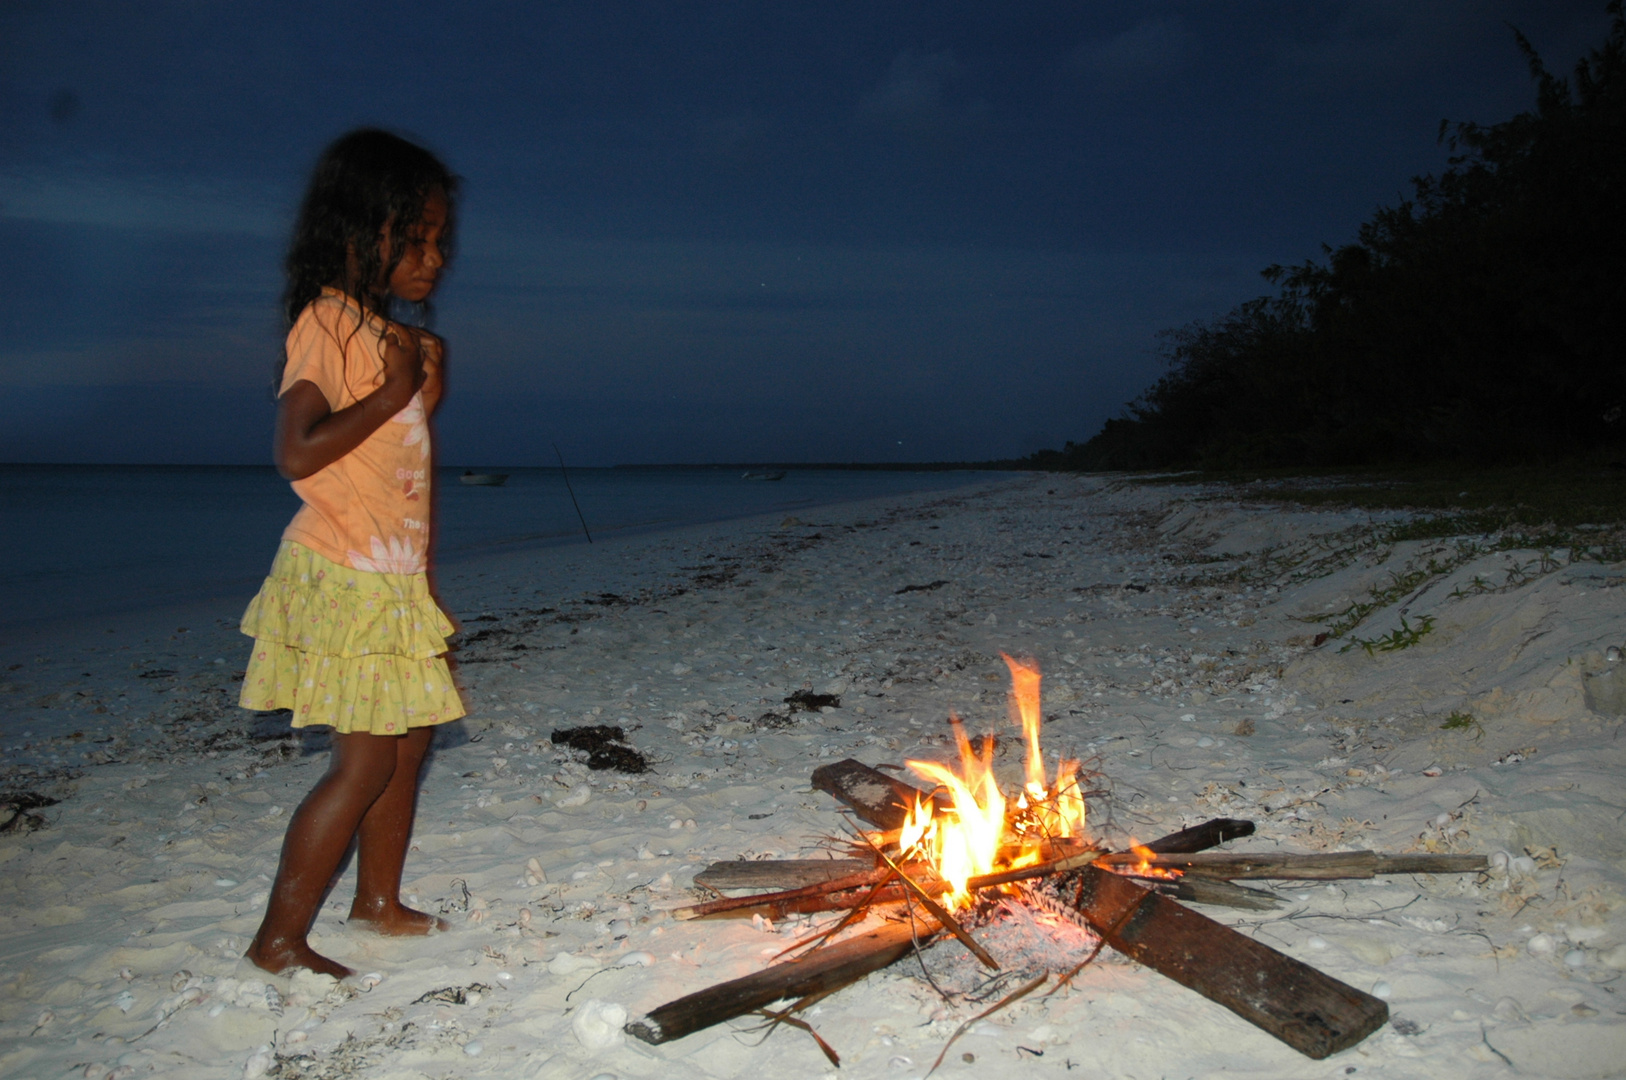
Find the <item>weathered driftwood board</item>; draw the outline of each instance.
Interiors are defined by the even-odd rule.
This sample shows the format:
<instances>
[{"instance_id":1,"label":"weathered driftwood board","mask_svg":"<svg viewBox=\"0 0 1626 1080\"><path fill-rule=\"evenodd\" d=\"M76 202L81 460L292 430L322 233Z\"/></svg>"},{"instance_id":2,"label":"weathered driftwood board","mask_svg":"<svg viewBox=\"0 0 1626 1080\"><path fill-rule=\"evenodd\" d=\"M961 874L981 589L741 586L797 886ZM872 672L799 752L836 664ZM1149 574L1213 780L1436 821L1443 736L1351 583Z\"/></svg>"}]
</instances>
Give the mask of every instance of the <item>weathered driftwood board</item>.
<instances>
[{"instance_id":1,"label":"weathered driftwood board","mask_svg":"<svg viewBox=\"0 0 1626 1080\"><path fill-rule=\"evenodd\" d=\"M812 787L825 791L853 810L859 818L879 828L889 830L900 828L917 799L928 797L927 793L916 787L853 759L845 759L814 770L812 776Z\"/></svg>"},{"instance_id":2,"label":"weathered driftwood board","mask_svg":"<svg viewBox=\"0 0 1626 1080\"><path fill-rule=\"evenodd\" d=\"M1311 1058L1320 1059L1354 1045L1379 1028L1389 1017L1386 1003L1116 874L1091 867L1079 871L1081 913L1114 949L1222 1005Z\"/></svg>"},{"instance_id":3,"label":"weathered driftwood board","mask_svg":"<svg viewBox=\"0 0 1626 1080\"><path fill-rule=\"evenodd\" d=\"M917 939L923 944L942 930L934 921L917 919L912 926L909 922L895 923L814 951L807 958L775 964L764 970L696 992L655 1009L640 1020L628 1024L625 1031L648 1043L663 1043L752 1012L777 1001L798 999L829 989L840 988L869 973L888 966L909 952Z\"/></svg>"},{"instance_id":4,"label":"weathered driftwood board","mask_svg":"<svg viewBox=\"0 0 1626 1080\"><path fill-rule=\"evenodd\" d=\"M871 903L888 903L905 898L905 890L901 883L884 884L891 870L876 870L827 883L771 892L719 898L673 909L670 914L679 921L722 915L742 918L753 914L773 919L799 913L814 913L844 908L852 908Z\"/></svg>"},{"instance_id":5,"label":"weathered driftwood board","mask_svg":"<svg viewBox=\"0 0 1626 1080\"><path fill-rule=\"evenodd\" d=\"M695 884L719 890L730 889L787 889L824 883L872 870L874 865L873 861L845 859L814 859L810 860L738 860L713 863L694 877Z\"/></svg>"},{"instance_id":6,"label":"weathered driftwood board","mask_svg":"<svg viewBox=\"0 0 1626 1080\"><path fill-rule=\"evenodd\" d=\"M1240 886L1222 879L1187 876L1171 882L1162 881L1155 883L1154 890L1183 901L1208 905L1253 910L1271 910L1282 902L1282 898L1273 892Z\"/></svg>"}]
</instances>

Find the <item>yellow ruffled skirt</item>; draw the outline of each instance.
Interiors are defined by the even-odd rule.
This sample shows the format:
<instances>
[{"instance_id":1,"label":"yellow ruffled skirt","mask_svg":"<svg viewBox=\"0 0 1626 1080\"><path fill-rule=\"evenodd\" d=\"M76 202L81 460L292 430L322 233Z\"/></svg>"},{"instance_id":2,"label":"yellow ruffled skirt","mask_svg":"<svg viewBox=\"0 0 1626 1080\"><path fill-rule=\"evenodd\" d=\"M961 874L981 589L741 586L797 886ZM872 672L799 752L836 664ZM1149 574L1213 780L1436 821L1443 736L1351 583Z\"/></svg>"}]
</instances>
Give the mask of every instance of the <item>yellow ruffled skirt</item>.
<instances>
[{"instance_id":1,"label":"yellow ruffled skirt","mask_svg":"<svg viewBox=\"0 0 1626 1080\"><path fill-rule=\"evenodd\" d=\"M293 726L328 725L341 733L402 734L409 728L445 723L466 714L444 656L453 626L430 593L425 575L367 572L339 565L294 542L282 541L266 581L243 615L241 631L255 639L238 704L251 710L291 709Z\"/></svg>"}]
</instances>

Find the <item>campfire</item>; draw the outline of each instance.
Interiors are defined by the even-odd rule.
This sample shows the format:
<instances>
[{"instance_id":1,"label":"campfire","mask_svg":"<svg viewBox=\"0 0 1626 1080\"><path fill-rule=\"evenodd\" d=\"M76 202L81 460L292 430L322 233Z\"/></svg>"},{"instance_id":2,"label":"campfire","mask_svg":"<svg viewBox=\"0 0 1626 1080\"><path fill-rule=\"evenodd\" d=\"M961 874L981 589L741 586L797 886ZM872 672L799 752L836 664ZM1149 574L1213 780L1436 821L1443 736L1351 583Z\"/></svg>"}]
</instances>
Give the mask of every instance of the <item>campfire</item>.
<instances>
[{"instance_id":1,"label":"campfire","mask_svg":"<svg viewBox=\"0 0 1626 1080\"><path fill-rule=\"evenodd\" d=\"M1012 802L1000 789L993 770L994 736L984 735L980 751L974 751L958 717L949 718L962 766L958 773L938 762L909 760L906 767L948 794L949 806L941 809L935 801L918 796L896 838L898 851L905 861L916 858L950 886L944 906L953 911L971 906L974 898L967 885L971 878L1040 863L1060 845L1085 838L1086 806L1078 775L1079 762L1062 760L1053 783L1047 783L1041 742L1040 673L1037 664L1004 656L1012 676L1012 698L1025 740L1025 783Z\"/></svg>"},{"instance_id":2,"label":"campfire","mask_svg":"<svg viewBox=\"0 0 1626 1080\"><path fill-rule=\"evenodd\" d=\"M1095 843L1087 830L1085 774L1077 760L1062 759L1050 775L1042 748L1041 673L1034 662L1004 656L1012 677L1011 710L1021 729L1024 749L1022 780L1002 789L994 769L997 741L990 733L974 744L957 716L950 720L959 767L911 759L904 766L931 787L923 789L851 759L823 766L812 777L814 787L831 794L873 829L852 833L853 859L718 862L694 878L717 897L674 911L679 919L756 915L771 919L818 912L844 913L784 953L787 957L763 971L674 1000L626 1026L629 1033L650 1043L668 1042L729 1019L756 1013L771 1027L784 1022L809 1032L832 1063L838 1056L796 1013L874 971L953 936L990 972L1002 964L973 934L1012 903L1062 917L1088 935L1094 946L1069 971L1042 971L965 1025L1056 980L1050 994L1069 984L1106 945L1219 1003L1301 1052L1318 1059L1357 1044L1388 1020L1387 1004L1186 907L1180 901L1264 909L1279 901L1274 893L1235 884L1236 880L1368 878L1383 873L1460 873L1486 870L1483 856L1380 854L1362 851L1307 855L1208 851L1254 832L1252 822L1218 818L1125 851L1111 851ZM881 917L880 927L841 938L840 934L867 917ZM724 890L765 889L771 892L725 897Z\"/></svg>"}]
</instances>

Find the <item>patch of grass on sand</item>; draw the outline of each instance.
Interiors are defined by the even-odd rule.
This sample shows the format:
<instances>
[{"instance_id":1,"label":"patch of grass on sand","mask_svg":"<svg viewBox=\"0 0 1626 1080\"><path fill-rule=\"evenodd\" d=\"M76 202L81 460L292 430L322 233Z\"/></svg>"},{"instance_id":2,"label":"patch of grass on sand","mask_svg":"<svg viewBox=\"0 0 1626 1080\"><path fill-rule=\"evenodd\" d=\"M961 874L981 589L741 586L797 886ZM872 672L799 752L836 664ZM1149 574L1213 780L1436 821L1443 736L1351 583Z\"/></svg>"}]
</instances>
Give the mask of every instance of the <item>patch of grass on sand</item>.
<instances>
[{"instance_id":1,"label":"patch of grass on sand","mask_svg":"<svg viewBox=\"0 0 1626 1080\"><path fill-rule=\"evenodd\" d=\"M1439 725L1440 730L1457 730L1472 731L1476 740L1480 739L1484 733L1484 729L1480 721L1469 712L1453 711L1444 722Z\"/></svg>"},{"instance_id":2,"label":"patch of grass on sand","mask_svg":"<svg viewBox=\"0 0 1626 1080\"><path fill-rule=\"evenodd\" d=\"M1344 653L1357 646L1363 648L1368 655L1383 652L1399 651L1415 645L1432 630L1435 620L1433 616L1423 615L1416 626L1411 625L1405 617L1400 618L1401 626L1388 634L1372 639L1352 638L1340 651Z\"/></svg>"}]
</instances>

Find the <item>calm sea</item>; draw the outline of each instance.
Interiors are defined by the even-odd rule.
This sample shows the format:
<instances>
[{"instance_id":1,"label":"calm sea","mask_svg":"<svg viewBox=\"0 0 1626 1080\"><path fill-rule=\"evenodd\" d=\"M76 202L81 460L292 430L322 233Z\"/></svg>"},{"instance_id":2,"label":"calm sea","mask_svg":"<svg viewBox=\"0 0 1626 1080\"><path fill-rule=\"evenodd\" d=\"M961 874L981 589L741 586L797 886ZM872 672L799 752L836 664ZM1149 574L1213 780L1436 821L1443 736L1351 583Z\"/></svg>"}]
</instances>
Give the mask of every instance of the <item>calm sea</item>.
<instances>
[{"instance_id":1,"label":"calm sea","mask_svg":"<svg viewBox=\"0 0 1626 1080\"><path fill-rule=\"evenodd\" d=\"M251 597L268 567L281 531L299 504L288 485L268 466L0 466L0 628L220 597ZM938 490L997 479L1000 473L791 470L779 482L746 481L736 469L570 469L568 476L587 525L596 538L630 530L653 530L912 492ZM559 469L510 469L502 487L476 487L459 483L460 469L444 469L439 476L437 561L444 565L493 552L553 544L584 543L583 529Z\"/></svg>"}]
</instances>

